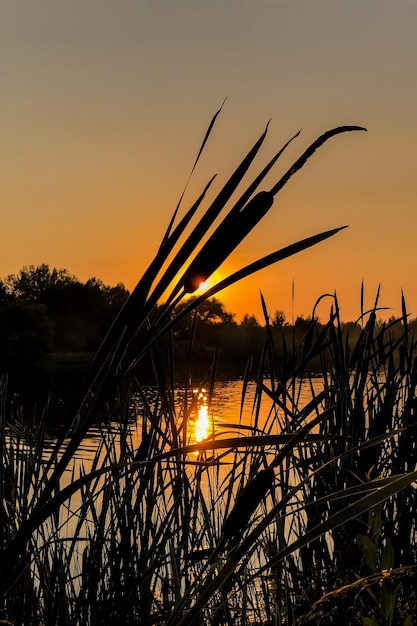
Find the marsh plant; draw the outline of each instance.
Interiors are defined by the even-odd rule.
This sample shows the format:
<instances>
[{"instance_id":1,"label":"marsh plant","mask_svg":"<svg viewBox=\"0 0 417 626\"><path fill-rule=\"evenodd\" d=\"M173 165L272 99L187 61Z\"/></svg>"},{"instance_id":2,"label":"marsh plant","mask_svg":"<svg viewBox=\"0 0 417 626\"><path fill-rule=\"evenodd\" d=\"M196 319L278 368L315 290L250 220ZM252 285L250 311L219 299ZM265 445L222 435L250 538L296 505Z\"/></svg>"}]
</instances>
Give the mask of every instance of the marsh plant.
<instances>
[{"instance_id":1,"label":"marsh plant","mask_svg":"<svg viewBox=\"0 0 417 626\"><path fill-rule=\"evenodd\" d=\"M242 398L243 406L249 379L257 384L251 425L234 423L221 436L214 433L201 442L191 442L189 422L199 395L187 387L178 410L172 336L177 322L210 297L244 277L335 235L340 228L317 234L260 258L205 291L176 314L176 307L218 268L272 207L277 194L323 144L340 133L365 130L357 126L343 126L329 130L312 143L269 190L258 190L295 135L285 144L231 204L231 200L266 139L267 128L211 202L203 209L213 178L181 218L179 202L156 255L112 325L96 355L69 418L47 455L48 409L33 427L23 426L17 400L8 397L4 380L1 397L1 527L0 588L4 617L16 624L282 624L325 618L325 623L350 623L354 616L374 617L375 606L366 602L369 585L352 592L343 588L354 580L364 580L370 573L358 536L365 536L377 546L391 541L394 557L384 575L389 584L394 578L402 584L395 597L404 599L401 611L413 610L414 599L408 566L413 564L415 539L415 392L416 378L415 341L408 331L405 304L403 318L375 333L377 308L361 317L359 338L353 343L342 328L336 299L328 323L318 329L314 317L302 341L283 348L281 363L277 363L265 302L266 340L259 371L245 370ZM321 358L324 388L303 408L299 402L300 383L312 358ZM100 444L90 465L73 462L92 426L100 429ZM156 379L150 396L137 377L137 366L146 360ZM206 381L209 407L215 383L216 355ZM219 112L215 113L197 157L197 164ZM270 404L267 420L260 420L260 405ZM401 326L400 338L393 339L394 326ZM136 415L134 398L142 400ZM338 586L343 590L326 598Z\"/></svg>"}]
</instances>

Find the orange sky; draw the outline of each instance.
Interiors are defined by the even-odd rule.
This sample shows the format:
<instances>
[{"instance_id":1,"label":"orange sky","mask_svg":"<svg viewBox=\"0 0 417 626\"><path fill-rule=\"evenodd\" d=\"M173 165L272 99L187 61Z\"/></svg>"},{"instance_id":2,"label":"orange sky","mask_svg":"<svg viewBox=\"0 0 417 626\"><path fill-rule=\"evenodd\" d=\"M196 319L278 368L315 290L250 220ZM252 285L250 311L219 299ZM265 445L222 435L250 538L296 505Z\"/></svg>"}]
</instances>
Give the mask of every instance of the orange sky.
<instances>
[{"instance_id":1,"label":"orange sky","mask_svg":"<svg viewBox=\"0 0 417 626\"><path fill-rule=\"evenodd\" d=\"M67 2L21 0L2 3L0 26L2 94L0 102L2 201L0 276L16 272L24 265L44 263L67 269L82 281L94 275L111 284L122 281L131 289L153 256L186 181L208 123L226 95L228 99L182 204L186 210L211 176L218 173L213 192L217 191L272 117L270 132L252 171L256 174L274 152L301 126L303 131L267 180L272 184L313 139L332 126L347 124L365 125L369 132L341 135L327 143L277 197L273 209L221 268L222 275L298 239L347 223L351 227L325 242L218 295L239 320L246 311L261 316L260 289L271 311L282 308L289 317L310 313L319 295L337 290L345 321L359 316L361 281L365 282L366 305L372 305L377 286L381 283L381 305L393 308L388 314L399 314L402 288L411 314L417 316L416 234L417 164L415 156L417 133L417 3L413 0L214 0L210 2L177 0L74 0ZM330 299L319 308L320 317L326 318ZM292 281L296 294L292 303Z\"/></svg>"}]
</instances>

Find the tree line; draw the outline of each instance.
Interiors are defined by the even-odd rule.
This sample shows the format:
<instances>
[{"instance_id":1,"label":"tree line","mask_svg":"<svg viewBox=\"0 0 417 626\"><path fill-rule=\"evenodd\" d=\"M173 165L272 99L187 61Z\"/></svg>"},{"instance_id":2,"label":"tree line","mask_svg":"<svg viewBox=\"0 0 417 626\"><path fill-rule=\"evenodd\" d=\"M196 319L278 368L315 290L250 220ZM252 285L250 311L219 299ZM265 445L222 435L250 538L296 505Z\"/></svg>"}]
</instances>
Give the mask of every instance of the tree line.
<instances>
[{"instance_id":1,"label":"tree line","mask_svg":"<svg viewBox=\"0 0 417 626\"><path fill-rule=\"evenodd\" d=\"M65 269L50 268L47 264L24 266L19 272L0 279L0 373L34 364L47 354L82 354L93 353L98 347L106 332L129 295L128 291L122 283L110 287L94 277L82 282ZM218 345L225 359L232 360L240 365L248 355L261 349L263 333L262 325L254 315L247 313L239 324L235 322L235 315L227 310L222 302L214 297L201 304L194 316L183 317L174 329L174 340L177 358L181 361L181 355L193 353L199 361L204 362ZM283 311L276 311L270 320L273 328L284 328L288 326ZM299 317L295 325L299 329L306 326L309 321ZM178 305L175 313L180 312L187 302Z\"/></svg>"},{"instance_id":2,"label":"tree line","mask_svg":"<svg viewBox=\"0 0 417 626\"><path fill-rule=\"evenodd\" d=\"M24 268L0 281L0 366L3 371L9 367L25 365L38 359L47 353L73 352L92 352L97 348L107 329L127 298L129 293L122 283L112 286L105 285L101 280L92 277L83 283L64 269L50 268L46 263L36 267L32 265Z\"/></svg>"},{"instance_id":3,"label":"tree line","mask_svg":"<svg viewBox=\"0 0 417 626\"><path fill-rule=\"evenodd\" d=\"M30 365L51 354L89 354L96 350L115 317L130 294L121 282L112 287L93 277L83 283L65 269L50 268L47 264L25 266L17 273L0 280L0 373ZM294 349L311 326L312 318L299 316L293 324L289 324L283 311L277 310L261 323L254 315L247 313L239 324L235 320L235 315L227 310L220 300L212 298L202 303L194 314L182 318L173 329L176 362L177 366L194 364L195 372L208 366L216 350L219 357L219 367L225 367L224 375L237 376L242 374L249 357L259 361L265 341L265 325L273 340L277 362ZM350 322L345 324L346 336L354 340L361 329L360 325ZM322 326L319 320L313 320L316 332L320 332ZM176 313L180 312L187 302L177 305ZM415 320L410 322L410 326L415 325Z\"/></svg>"}]
</instances>

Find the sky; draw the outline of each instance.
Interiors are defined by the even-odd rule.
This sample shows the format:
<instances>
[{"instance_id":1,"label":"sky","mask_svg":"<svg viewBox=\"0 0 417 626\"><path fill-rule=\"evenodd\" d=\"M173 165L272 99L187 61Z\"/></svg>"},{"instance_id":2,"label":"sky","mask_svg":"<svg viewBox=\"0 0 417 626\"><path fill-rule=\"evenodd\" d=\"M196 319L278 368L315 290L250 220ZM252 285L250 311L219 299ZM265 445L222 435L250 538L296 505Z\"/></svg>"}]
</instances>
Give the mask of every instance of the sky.
<instances>
[{"instance_id":1,"label":"sky","mask_svg":"<svg viewBox=\"0 0 417 626\"><path fill-rule=\"evenodd\" d=\"M0 72L1 194L0 277L17 272L24 266L44 263L67 270L83 281L94 276L111 285L122 282L131 290L154 256L185 184L210 120L225 98L226 102L187 189L182 206L182 216L214 173L218 175L207 200L211 200L271 119L268 135L251 171L253 177L288 138L302 127L302 132L278 162L262 189L268 189L316 137L333 126L355 124L368 128L366 133L348 133L329 140L278 195L272 209L220 268L217 277L223 277L258 258L305 237L343 225L350 225L335 237L263 271L217 295L239 321L245 312L261 318L261 291L269 311L284 310L289 321L299 315L309 316L319 295L336 292L344 321L359 318L361 283L365 290L365 307L371 307L380 284L380 317L400 314L402 289L410 315L417 318L417 275L416 271L417 195L417 0L180 0L36 0L0 0ZM333 298L325 297L316 312L325 320Z\"/></svg>"}]
</instances>

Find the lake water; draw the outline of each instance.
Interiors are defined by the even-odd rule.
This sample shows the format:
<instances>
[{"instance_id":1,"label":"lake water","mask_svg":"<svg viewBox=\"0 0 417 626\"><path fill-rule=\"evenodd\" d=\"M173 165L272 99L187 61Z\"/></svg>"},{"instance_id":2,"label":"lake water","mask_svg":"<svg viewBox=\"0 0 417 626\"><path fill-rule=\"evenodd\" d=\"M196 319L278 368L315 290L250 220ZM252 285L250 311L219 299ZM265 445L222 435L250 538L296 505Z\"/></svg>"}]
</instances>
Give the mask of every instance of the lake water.
<instances>
[{"instance_id":1,"label":"lake water","mask_svg":"<svg viewBox=\"0 0 417 626\"><path fill-rule=\"evenodd\" d=\"M206 435L215 435L215 439L260 433L279 434L287 414L296 415L309 401L323 389L323 378L296 380L280 397L281 405L278 410L265 389L259 394L259 388L253 381L246 386L241 380L216 383L210 404L207 390L200 388L191 389L187 397L183 388L176 389L174 395L175 417L177 426L186 418L187 428L186 441L192 444ZM58 529L48 520L38 538L40 551L55 542L67 549L68 569L77 589L86 573L84 568L88 553L89 539L97 530L103 495L106 485L106 473L83 489L78 489L59 511ZM221 458L221 462L209 464L211 452L207 451L207 457L201 457L194 451L187 456L186 466L192 488L201 493L200 499L201 503L196 509L198 523L211 525L215 533L219 533L222 523L222 516L227 507L228 492L223 485L223 480L234 466L238 468L237 477L249 470L240 464L234 465L242 451L231 453L217 449L213 456ZM119 444L119 424L105 425L102 433L99 428L91 429L60 481L61 490L81 475L89 472L99 451L98 468L104 459L104 464L117 463ZM153 504L145 498L140 506L149 506L149 515L155 528L164 536L164 527L172 506L172 476L176 476L174 468L181 468L181 458L174 457L167 463L163 460L164 472L158 473L158 468L148 482L144 481L144 488L155 494ZM136 412L136 419L132 419L130 430L133 454L128 459L133 459L141 441L143 415L147 411L164 414L158 396L153 388L144 389L148 407L137 397L132 404L132 415ZM109 509L105 522L106 535L119 518L113 518L114 511ZM160 571L156 567L154 592L156 597L162 594L163 587L159 582ZM140 493L141 483L131 473L127 478L120 477L122 488L125 480L136 480L135 495ZM165 554L164 558L169 559L164 539L160 545L157 541L155 549ZM252 557L257 566L262 565L266 558L257 552ZM107 458L103 435L108 435L113 444L107 447ZM285 531L289 539L293 537L294 531L285 524ZM232 488L240 486L240 479L232 477ZM54 441L50 439L51 446L44 451L47 458ZM72 537L76 537L75 549L71 551ZM172 440L160 446L168 450ZM265 505L269 507L272 501L270 496ZM266 387L270 386L270 381L263 381ZM245 389L245 398L242 404L242 394ZM138 514L138 518L142 524L142 517ZM290 475L287 481L292 484Z\"/></svg>"},{"instance_id":2,"label":"lake water","mask_svg":"<svg viewBox=\"0 0 417 626\"><path fill-rule=\"evenodd\" d=\"M265 392L257 395L257 385L250 381L245 388L242 379L216 383L213 392L212 400L209 406L207 389L194 387L188 391L187 400L183 387L175 390L174 401L178 422L187 413L187 443L192 444L210 435L216 438L253 434L247 429L256 425L259 434L266 425L270 434L280 434L283 417L277 416L274 403ZM288 390L284 401L286 409L289 413L300 410L316 395L323 390L323 378L316 378L297 380L295 385ZM102 432L95 426L90 431L75 455L75 460L89 464L93 459L102 440ZM132 422L130 428L132 436L139 444L143 411L143 403L139 398L135 398L132 407L138 416ZM145 392L149 408L153 412L158 401L156 390L148 387ZM116 438L119 426L115 423L112 427ZM244 389L244 400L242 403L242 393ZM44 449L47 455L50 448ZM265 381L266 386L270 385L269 381ZM50 440L51 448L54 440Z\"/></svg>"}]
</instances>

